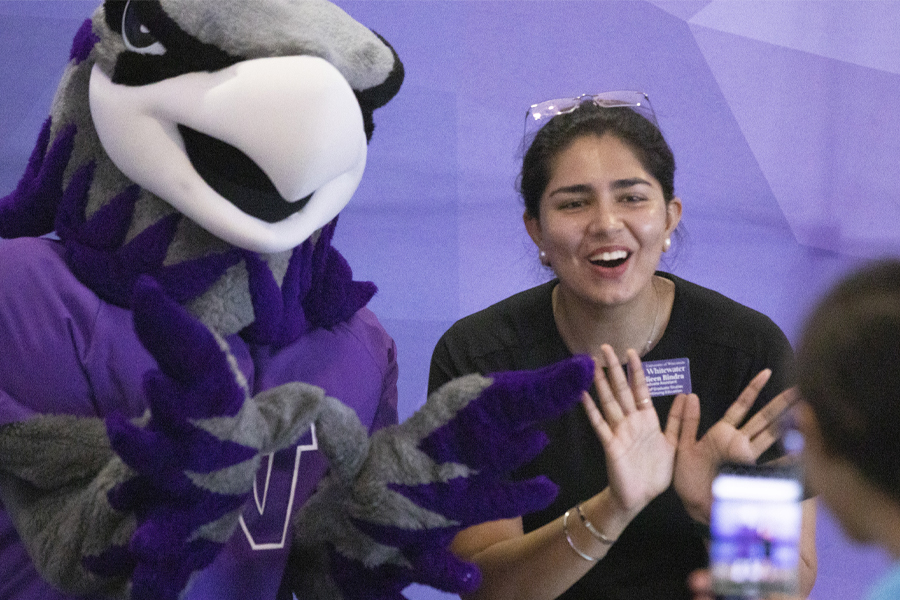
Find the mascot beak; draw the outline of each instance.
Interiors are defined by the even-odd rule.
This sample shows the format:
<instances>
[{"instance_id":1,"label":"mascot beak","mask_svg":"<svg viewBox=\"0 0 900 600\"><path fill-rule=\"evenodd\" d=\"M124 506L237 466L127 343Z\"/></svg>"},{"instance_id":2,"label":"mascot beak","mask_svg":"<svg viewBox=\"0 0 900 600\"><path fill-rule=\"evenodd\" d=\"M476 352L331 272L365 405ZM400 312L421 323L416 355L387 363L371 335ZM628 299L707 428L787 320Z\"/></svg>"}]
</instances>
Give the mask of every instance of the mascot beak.
<instances>
[{"instance_id":1,"label":"mascot beak","mask_svg":"<svg viewBox=\"0 0 900 600\"><path fill-rule=\"evenodd\" d=\"M162 199L214 235L230 243L255 252L272 253L294 248L338 215L356 191L365 168L367 145L361 109L353 90L336 68L323 59L311 56L286 56L246 60L215 72L192 72L140 87L113 83L99 67L93 67L89 89L90 111L101 143L114 164L131 180Z\"/></svg>"}]
</instances>

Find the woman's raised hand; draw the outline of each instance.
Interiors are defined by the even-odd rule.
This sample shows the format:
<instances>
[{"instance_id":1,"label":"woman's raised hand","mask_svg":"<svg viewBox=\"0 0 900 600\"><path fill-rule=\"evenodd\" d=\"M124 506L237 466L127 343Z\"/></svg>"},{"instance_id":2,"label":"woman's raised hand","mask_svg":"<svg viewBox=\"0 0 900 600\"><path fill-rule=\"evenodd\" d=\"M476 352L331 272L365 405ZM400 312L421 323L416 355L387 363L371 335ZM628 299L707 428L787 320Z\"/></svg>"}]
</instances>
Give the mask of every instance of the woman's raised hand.
<instances>
[{"instance_id":1,"label":"woman's raised hand","mask_svg":"<svg viewBox=\"0 0 900 600\"><path fill-rule=\"evenodd\" d=\"M601 349L605 363L610 366L605 371L599 367L595 370L595 379L600 405L599 409L591 397L585 392L582 402L591 423L605 451L610 490L614 499L623 511L635 514L671 484L685 398L676 399L670 411L665 430L661 430L659 419L651 400L639 357L634 350L628 350L628 364L631 377L627 378L612 348L605 344Z\"/></svg>"},{"instance_id":2,"label":"woman's raised hand","mask_svg":"<svg viewBox=\"0 0 900 600\"><path fill-rule=\"evenodd\" d=\"M786 390L774 398L744 424L740 425L771 375L771 370L765 369L754 377L721 419L710 428L700 440L696 439L700 417L700 404L697 395L680 395L685 402L683 419L674 470L673 484L687 511L695 521L709 523L712 500L711 488L713 479L722 463L727 462L754 463L758 457L776 441L780 434L779 422L785 412L795 401L797 397L794 388Z\"/></svg>"}]
</instances>

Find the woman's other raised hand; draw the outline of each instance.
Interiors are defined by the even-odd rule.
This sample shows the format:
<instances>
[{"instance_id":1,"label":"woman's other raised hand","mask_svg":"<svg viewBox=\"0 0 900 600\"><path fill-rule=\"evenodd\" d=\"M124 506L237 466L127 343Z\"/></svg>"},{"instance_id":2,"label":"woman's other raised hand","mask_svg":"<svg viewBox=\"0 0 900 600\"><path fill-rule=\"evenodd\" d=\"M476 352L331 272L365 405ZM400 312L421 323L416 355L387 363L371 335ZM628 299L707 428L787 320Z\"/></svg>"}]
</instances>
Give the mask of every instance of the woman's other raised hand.
<instances>
[{"instance_id":1,"label":"woman's other raised hand","mask_svg":"<svg viewBox=\"0 0 900 600\"><path fill-rule=\"evenodd\" d=\"M720 466L725 462L754 463L761 454L779 439L780 431L780 421L787 410L796 400L797 396L793 388L784 391L770 401L745 423L741 424L771 375L771 370L765 369L754 377L721 419L716 423L698 440L697 435L700 418L700 400L695 394L682 395L684 404L683 418L674 469L673 484L689 515L698 522L709 523L712 500L711 483Z\"/></svg>"}]
</instances>

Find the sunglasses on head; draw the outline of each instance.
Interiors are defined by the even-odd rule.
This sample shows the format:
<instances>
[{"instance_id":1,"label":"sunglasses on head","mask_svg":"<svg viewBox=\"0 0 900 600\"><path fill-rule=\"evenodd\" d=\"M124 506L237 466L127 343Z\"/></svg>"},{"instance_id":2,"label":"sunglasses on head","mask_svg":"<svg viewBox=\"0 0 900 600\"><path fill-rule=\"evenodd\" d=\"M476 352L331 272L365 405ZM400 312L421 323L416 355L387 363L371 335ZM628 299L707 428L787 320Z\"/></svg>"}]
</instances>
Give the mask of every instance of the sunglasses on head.
<instances>
[{"instance_id":1,"label":"sunglasses on head","mask_svg":"<svg viewBox=\"0 0 900 600\"><path fill-rule=\"evenodd\" d=\"M635 91L613 91L594 94L585 94L575 97L550 100L532 105L526 113L525 132L526 138L531 136L551 119L557 115L571 112L586 102L591 102L602 108L628 108L649 120L654 126L659 127L655 114L646 93Z\"/></svg>"}]
</instances>

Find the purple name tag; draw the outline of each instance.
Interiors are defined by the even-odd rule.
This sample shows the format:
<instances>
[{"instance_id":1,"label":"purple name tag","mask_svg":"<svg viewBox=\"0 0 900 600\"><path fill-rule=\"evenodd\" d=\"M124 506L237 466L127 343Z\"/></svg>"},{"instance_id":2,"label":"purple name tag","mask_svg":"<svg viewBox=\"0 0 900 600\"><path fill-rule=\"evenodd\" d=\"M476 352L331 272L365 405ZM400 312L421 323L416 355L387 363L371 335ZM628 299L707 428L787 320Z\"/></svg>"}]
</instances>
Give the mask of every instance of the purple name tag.
<instances>
[{"instance_id":1,"label":"purple name tag","mask_svg":"<svg viewBox=\"0 0 900 600\"><path fill-rule=\"evenodd\" d=\"M643 362L643 367L647 384L652 397L675 395L681 393L691 393L691 381L689 359L685 358Z\"/></svg>"}]
</instances>

